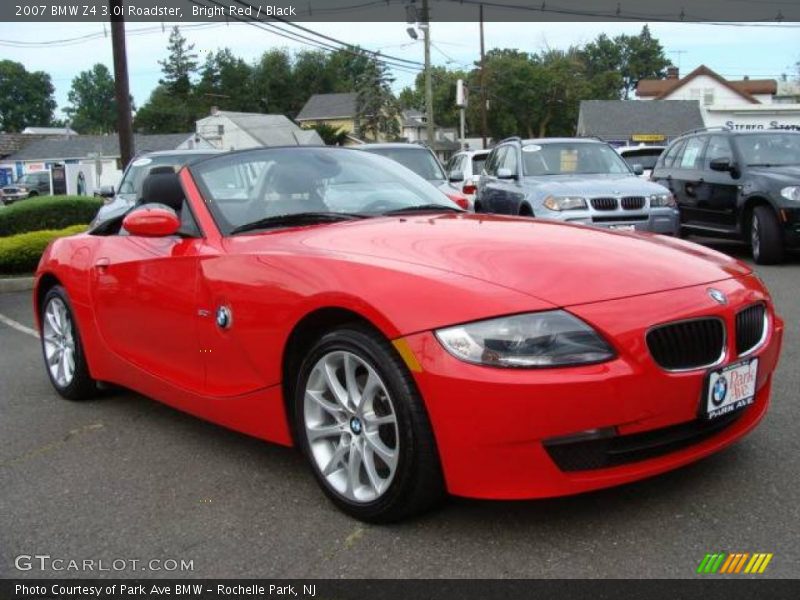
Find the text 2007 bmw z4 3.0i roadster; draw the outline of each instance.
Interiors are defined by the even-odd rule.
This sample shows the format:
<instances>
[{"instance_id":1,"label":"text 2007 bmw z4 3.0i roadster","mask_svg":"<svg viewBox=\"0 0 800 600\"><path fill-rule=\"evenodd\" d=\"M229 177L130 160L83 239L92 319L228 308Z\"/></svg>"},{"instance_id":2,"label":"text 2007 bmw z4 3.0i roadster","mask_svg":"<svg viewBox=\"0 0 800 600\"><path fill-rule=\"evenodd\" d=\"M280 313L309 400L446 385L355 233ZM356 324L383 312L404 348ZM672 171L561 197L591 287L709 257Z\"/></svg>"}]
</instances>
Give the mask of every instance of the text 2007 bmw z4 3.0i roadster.
<instances>
[{"instance_id":1,"label":"text 2007 bmw z4 3.0i roadster","mask_svg":"<svg viewBox=\"0 0 800 600\"><path fill-rule=\"evenodd\" d=\"M512 217L464 213L426 182L390 159L342 148L295 147L258 149L217 155L180 169L154 168L145 180L139 203L124 216L97 226L90 232L54 241L40 260L34 297L47 373L59 394L74 401L92 395L101 381L121 385L208 420L269 441L301 447L322 489L346 513L371 522L394 521L430 507L447 494L478 498L517 499L566 495L629 482L667 471L721 450L751 431L766 413L784 327L763 284L744 263L678 239Z\"/></svg>"}]
</instances>

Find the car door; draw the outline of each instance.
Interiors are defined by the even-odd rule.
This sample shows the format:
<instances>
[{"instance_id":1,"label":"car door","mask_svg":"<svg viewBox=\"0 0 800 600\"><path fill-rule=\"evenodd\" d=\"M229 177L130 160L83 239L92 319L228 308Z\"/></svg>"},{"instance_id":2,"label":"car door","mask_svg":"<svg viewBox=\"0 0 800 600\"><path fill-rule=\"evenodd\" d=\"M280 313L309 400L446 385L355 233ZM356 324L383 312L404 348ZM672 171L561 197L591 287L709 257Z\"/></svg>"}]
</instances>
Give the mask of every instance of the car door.
<instances>
[{"instance_id":1,"label":"car door","mask_svg":"<svg viewBox=\"0 0 800 600\"><path fill-rule=\"evenodd\" d=\"M697 194L698 200L695 219L698 223L714 229L734 230L737 224L736 220L738 192L738 183L730 171L715 171L710 168L711 161L717 159L729 159L732 165L734 161L734 154L728 137L723 135L710 135L704 154L702 173L697 186Z\"/></svg>"},{"instance_id":2,"label":"car door","mask_svg":"<svg viewBox=\"0 0 800 600\"><path fill-rule=\"evenodd\" d=\"M681 224L690 225L696 225L702 222L701 215L705 201L705 193L702 186L702 160L703 152L708 136L695 136L688 139L675 159L672 170L674 190L678 203L681 216Z\"/></svg>"},{"instance_id":3,"label":"car door","mask_svg":"<svg viewBox=\"0 0 800 600\"><path fill-rule=\"evenodd\" d=\"M677 197L677 182L674 176L674 168L676 159L680 154L687 140L679 140L669 147L658 161L651 175L651 180L667 188Z\"/></svg>"},{"instance_id":4,"label":"car door","mask_svg":"<svg viewBox=\"0 0 800 600\"><path fill-rule=\"evenodd\" d=\"M200 237L171 236L154 238L119 234L106 237L99 246L94 258L91 281L93 303L98 329L110 350L150 374L178 387L195 392L203 391L205 376L202 356L198 346L197 331L198 310L197 301L198 261L203 252L204 240Z\"/></svg>"},{"instance_id":5,"label":"car door","mask_svg":"<svg viewBox=\"0 0 800 600\"><path fill-rule=\"evenodd\" d=\"M486 164L485 173L481 176L479 186L476 202L481 205L483 212L487 212L491 213L498 212L498 206L501 199L502 193L498 186L497 169L506 151L507 146L499 146L492 151Z\"/></svg>"},{"instance_id":6,"label":"car door","mask_svg":"<svg viewBox=\"0 0 800 600\"><path fill-rule=\"evenodd\" d=\"M501 191L501 202L499 212L516 215L520 213L522 203L525 199L520 175L520 163L517 146L512 145L507 146L498 168L497 186Z\"/></svg>"}]
</instances>

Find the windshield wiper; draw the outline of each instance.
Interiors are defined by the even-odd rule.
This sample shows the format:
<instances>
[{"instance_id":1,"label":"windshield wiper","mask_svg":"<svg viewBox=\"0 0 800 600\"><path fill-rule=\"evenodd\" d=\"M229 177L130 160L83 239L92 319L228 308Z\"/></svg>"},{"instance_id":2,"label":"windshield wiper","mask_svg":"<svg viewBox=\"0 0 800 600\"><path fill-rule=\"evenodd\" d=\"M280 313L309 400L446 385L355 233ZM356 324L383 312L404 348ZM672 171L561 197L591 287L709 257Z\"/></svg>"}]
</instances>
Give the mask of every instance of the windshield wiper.
<instances>
[{"instance_id":1,"label":"windshield wiper","mask_svg":"<svg viewBox=\"0 0 800 600\"><path fill-rule=\"evenodd\" d=\"M386 211L380 214L387 215L392 215L417 212L444 212L448 211L453 212L464 212L462 209L440 204L422 204L420 205L414 205Z\"/></svg>"},{"instance_id":2,"label":"windshield wiper","mask_svg":"<svg viewBox=\"0 0 800 600\"><path fill-rule=\"evenodd\" d=\"M748 164L747 167L764 167L769 168L773 167L794 166L799 163L755 163L753 164Z\"/></svg>"},{"instance_id":3,"label":"windshield wiper","mask_svg":"<svg viewBox=\"0 0 800 600\"><path fill-rule=\"evenodd\" d=\"M366 218L366 215L354 213L334 212L301 212L303 213L284 214L271 216L238 226L231 231L231 235L255 230L286 226L315 224L354 220Z\"/></svg>"}]
</instances>

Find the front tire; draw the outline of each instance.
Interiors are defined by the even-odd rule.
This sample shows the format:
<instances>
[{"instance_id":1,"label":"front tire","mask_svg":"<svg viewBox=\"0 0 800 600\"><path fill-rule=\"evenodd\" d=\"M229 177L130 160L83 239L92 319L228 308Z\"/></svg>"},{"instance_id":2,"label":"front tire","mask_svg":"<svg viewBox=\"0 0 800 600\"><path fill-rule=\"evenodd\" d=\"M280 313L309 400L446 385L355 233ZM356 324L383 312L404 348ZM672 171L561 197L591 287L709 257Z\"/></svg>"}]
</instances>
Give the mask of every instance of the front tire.
<instances>
[{"instance_id":1,"label":"front tire","mask_svg":"<svg viewBox=\"0 0 800 600\"><path fill-rule=\"evenodd\" d=\"M41 334L41 344L46 370L53 386L62 397L74 401L87 399L97 395L97 384L90 376L78 328L66 290L60 286L55 286L48 291L41 306L40 319L42 325Z\"/></svg>"},{"instance_id":2,"label":"front tire","mask_svg":"<svg viewBox=\"0 0 800 600\"><path fill-rule=\"evenodd\" d=\"M783 239L780 225L774 212L769 206L756 206L753 211L751 219L750 237L753 259L758 264L774 264L782 262L784 255Z\"/></svg>"},{"instance_id":3,"label":"front tire","mask_svg":"<svg viewBox=\"0 0 800 600\"><path fill-rule=\"evenodd\" d=\"M360 520L376 523L392 522L428 510L444 496L443 480L434 438L421 397L411 376L401 359L386 339L367 327L352 325L335 330L322 336L312 348L299 371L294 401L295 432L298 443L309 461L316 479L327 495L342 511Z\"/></svg>"}]
</instances>

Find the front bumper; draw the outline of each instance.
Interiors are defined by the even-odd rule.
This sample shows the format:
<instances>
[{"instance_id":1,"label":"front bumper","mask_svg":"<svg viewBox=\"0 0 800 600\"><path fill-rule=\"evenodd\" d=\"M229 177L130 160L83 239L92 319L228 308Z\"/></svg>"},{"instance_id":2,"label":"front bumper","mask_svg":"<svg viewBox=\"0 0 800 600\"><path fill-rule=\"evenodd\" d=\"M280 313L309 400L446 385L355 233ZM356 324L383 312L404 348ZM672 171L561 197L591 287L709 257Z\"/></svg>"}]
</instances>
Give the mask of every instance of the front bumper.
<instances>
[{"instance_id":1,"label":"front bumper","mask_svg":"<svg viewBox=\"0 0 800 600\"><path fill-rule=\"evenodd\" d=\"M677 235L680 225L679 213L675 208L650 208L646 213L626 211L565 211L561 213L555 213L549 218L554 218L571 223L577 223L613 229L623 229L632 228L637 231L643 231L668 235Z\"/></svg>"},{"instance_id":2,"label":"front bumper","mask_svg":"<svg viewBox=\"0 0 800 600\"><path fill-rule=\"evenodd\" d=\"M708 297L706 285L679 290L566 308L601 331L617 350L618 358L602 364L555 369L525 370L491 368L463 363L444 350L431 331L404 337L419 366L413 374L423 396L432 423L449 492L461 496L497 499L518 499L567 495L625 483L671 470L718 451L745 435L761 420L768 406L772 375L778 360L784 326L768 302L770 327L767 339L754 355L760 358L755 402L741 412L738 418L720 429L652 457L644 455L626 463L608 467L572 470L559 467L545 442L594 430L611 430L620 437L649 433L656 435L682 424L686 428L696 421L707 369L670 373L659 368L650 356L645 343L645 331L653 324L709 315L723 317L729 331L733 331L735 313L745 306L768 299L757 279L752 276L713 283L730 298L727 306L720 306ZM728 336L725 364L736 361L735 342Z\"/></svg>"}]
</instances>

